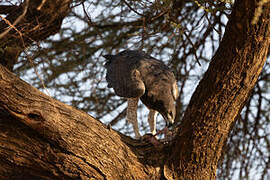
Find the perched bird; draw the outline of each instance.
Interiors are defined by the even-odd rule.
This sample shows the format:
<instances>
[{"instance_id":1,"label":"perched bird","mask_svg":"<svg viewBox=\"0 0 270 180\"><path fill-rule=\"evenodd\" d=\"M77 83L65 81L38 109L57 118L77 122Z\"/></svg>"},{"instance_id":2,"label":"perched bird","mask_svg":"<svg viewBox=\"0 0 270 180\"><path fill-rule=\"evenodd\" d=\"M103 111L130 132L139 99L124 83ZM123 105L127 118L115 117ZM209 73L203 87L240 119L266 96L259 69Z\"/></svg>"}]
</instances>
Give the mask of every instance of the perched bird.
<instances>
[{"instance_id":1,"label":"perched bird","mask_svg":"<svg viewBox=\"0 0 270 180\"><path fill-rule=\"evenodd\" d=\"M148 120L151 132L154 136L156 133L156 121L157 111L161 114L165 121L167 126L173 125L176 113L175 102L178 96L178 87L174 75L163 62L148 55L142 51L132 50L126 50L114 55L105 55L106 61L105 68L107 69L106 78L109 88L113 88L116 94L119 96L127 98L128 103L127 112L127 121L132 124L136 138L140 138L140 136L137 119L137 108L139 99L146 105L149 110Z\"/></svg>"}]
</instances>

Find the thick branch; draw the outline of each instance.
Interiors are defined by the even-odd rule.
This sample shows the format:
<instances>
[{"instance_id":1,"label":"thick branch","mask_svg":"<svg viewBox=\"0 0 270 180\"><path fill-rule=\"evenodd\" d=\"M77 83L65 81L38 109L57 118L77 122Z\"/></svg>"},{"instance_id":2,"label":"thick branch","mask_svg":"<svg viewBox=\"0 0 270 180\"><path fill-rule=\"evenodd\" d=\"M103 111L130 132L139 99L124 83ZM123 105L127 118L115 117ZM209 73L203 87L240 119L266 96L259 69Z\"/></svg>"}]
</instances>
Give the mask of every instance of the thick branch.
<instances>
[{"instance_id":1,"label":"thick branch","mask_svg":"<svg viewBox=\"0 0 270 180\"><path fill-rule=\"evenodd\" d=\"M60 177L65 179L74 178L90 179L92 177L96 179L147 179L152 176L156 177L160 176L160 168L156 169L163 161L163 156L161 150L157 150L145 143L140 143L116 132L106 127L101 123L84 112L75 109L51 98L45 95L33 87L18 78L4 67L0 65L0 159L0 174L4 177L14 176L37 177L41 177L45 179L55 179Z\"/></svg>"},{"instance_id":2,"label":"thick branch","mask_svg":"<svg viewBox=\"0 0 270 180\"><path fill-rule=\"evenodd\" d=\"M265 63L269 47L270 35L270 3L266 3L259 21L256 25L251 25L257 1L253 0L243 1L239 0L235 2L235 6L225 31L224 37L217 51L212 60L208 69L193 95L189 105L185 113L182 124L180 125L179 136L175 143L172 154L173 159L168 160L165 170L165 177L173 177L177 179L215 179L216 174L217 163L220 157L223 145L227 138L231 126L241 111L252 90Z\"/></svg>"}]
</instances>

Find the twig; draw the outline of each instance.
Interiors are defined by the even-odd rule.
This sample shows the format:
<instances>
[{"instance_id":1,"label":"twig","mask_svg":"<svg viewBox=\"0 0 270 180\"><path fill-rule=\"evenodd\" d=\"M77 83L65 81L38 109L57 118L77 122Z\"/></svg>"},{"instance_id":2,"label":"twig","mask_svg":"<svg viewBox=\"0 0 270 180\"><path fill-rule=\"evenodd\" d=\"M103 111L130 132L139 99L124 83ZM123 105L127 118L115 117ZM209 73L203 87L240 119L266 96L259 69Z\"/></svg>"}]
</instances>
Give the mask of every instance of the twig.
<instances>
[{"instance_id":1,"label":"twig","mask_svg":"<svg viewBox=\"0 0 270 180\"><path fill-rule=\"evenodd\" d=\"M85 8L84 2L80 3L82 4L83 10L89 22L93 25L93 23L90 16L88 14Z\"/></svg>"},{"instance_id":2,"label":"twig","mask_svg":"<svg viewBox=\"0 0 270 180\"><path fill-rule=\"evenodd\" d=\"M45 85L44 81L38 72L36 67L32 59L27 53L24 49L24 53L26 54L27 61L28 60L34 69L35 73L40 80L42 85L46 92L48 96L51 96L46 86ZM26 47L23 41L23 45L26 50Z\"/></svg>"},{"instance_id":3,"label":"twig","mask_svg":"<svg viewBox=\"0 0 270 180\"><path fill-rule=\"evenodd\" d=\"M117 123L125 116L126 116L126 112L127 108L126 108L123 110L111 121L110 122L108 125L111 126L113 126Z\"/></svg>"},{"instance_id":4,"label":"twig","mask_svg":"<svg viewBox=\"0 0 270 180\"><path fill-rule=\"evenodd\" d=\"M17 18L13 24L12 24L5 18L1 16L0 17L10 26L7 30L0 34L0 39L2 38L12 29L16 30L19 34L20 38L22 42L22 46L26 49L26 46L23 39L23 33L18 30L15 26L20 22L22 18L26 15L29 4L29 0L24 1L26 2L23 13ZM25 53L28 60L31 64L34 69L35 73L41 81L43 87L49 96L50 96L50 94L48 90L45 85L44 81L43 80L37 71L37 70L33 62L33 61L29 56L25 50L24 49L24 53ZM43 4L44 4L46 0L43 0L39 8L41 8ZM32 38L28 37L26 38L28 38L34 42L34 40Z\"/></svg>"},{"instance_id":5,"label":"twig","mask_svg":"<svg viewBox=\"0 0 270 180\"><path fill-rule=\"evenodd\" d=\"M29 4L29 0L24 1L26 2L23 13L17 18L13 24L12 24L6 19L1 16L0 17L10 26L7 30L0 34L0 39L1 39L12 29L16 30L22 38L23 35L15 26L18 24L25 15L27 12L27 11Z\"/></svg>"},{"instance_id":6,"label":"twig","mask_svg":"<svg viewBox=\"0 0 270 180\"><path fill-rule=\"evenodd\" d=\"M146 17L144 15L140 13L130 6L131 5L127 3L126 0L122 0L124 3L125 4L127 5L129 9L130 9L138 15L141 16Z\"/></svg>"},{"instance_id":7,"label":"twig","mask_svg":"<svg viewBox=\"0 0 270 180\"><path fill-rule=\"evenodd\" d=\"M186 37L188 41L189 41L192 46L192 48L194 51L194 55L196 60L200 67L201 65L201 63L199 61L198 56L197 58L195 47L188 35L187 35L185 31L183 31L183 33Z\"/></svg>"},{"instance_id":8,"label":"twig","mask_svg":"<svg viewBox=\"0 0 270 180\"><path fill-rule=\"evenodd\" d=\"M39 10L39 12L47 0L42 0L41 4L37 7L37 10Z\"/></svg>"},{"instance_id":9,"label":"twig","mask_svg":"<svg viewBox=\"0 0 270 180\"><path fill-rule=\"evenodd\" d=\"M85 8L84 2L80 3L82 4L83 10L89 22L93 27L97 29L98 36L99 35L102 39L102 34L100 32L98 28L95 27L97 27L95 23L92 22L91 18L88 14Z\"/></svg>"}]
</instances>

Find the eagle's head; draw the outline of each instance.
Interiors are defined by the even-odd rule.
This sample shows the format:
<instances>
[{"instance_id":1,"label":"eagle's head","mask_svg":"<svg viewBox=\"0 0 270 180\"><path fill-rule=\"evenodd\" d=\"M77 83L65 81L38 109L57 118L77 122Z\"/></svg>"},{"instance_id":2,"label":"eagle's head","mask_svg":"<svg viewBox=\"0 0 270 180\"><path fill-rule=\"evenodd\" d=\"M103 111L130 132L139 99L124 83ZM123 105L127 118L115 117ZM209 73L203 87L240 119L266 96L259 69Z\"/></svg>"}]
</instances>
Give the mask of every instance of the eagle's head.
<instances>
[{"instance_id":1,"label":"eagle's head","mask_svg":"<svg viewBox=\"0 0 270 180\"><path fill-rule=\"evenodd\" d=\"M179 95L178 88L176 80L171 79L163 82L159 83L160 87L162 90L159 91L156 97L159 102L161 102L158 112L160 113L166 122L166 126L168 127L172 126L175 120L176 112L176 105L175 101L176 101ZM162 78L161 81L163 81Z\"/></svg>"},{"instance_id":2,"label":"eagle's head","mask_svg":"<svg viewBox=\"0 0 270 180\"><path fill-rule=\"evenodd\" d=\"M169 127L173 125L175 119L176 113L175 99L173 95L169 92L168 92L159 96L159 97L162 102L160 107L159 105L159 111L158 111L162 116L166 122L166 126Z\"/></svg>"},{"instance_id":3,"label":"eagle's head","mask_svg":"<svg viewBox=\"0 0 270 180\"><path fill-rule=\"evenodd\" d=\"M152 86L155 88L148 89L147 88L145 93L141 98L142 102L147 105L150 109L153 109L157 111L161 114L165 121L167 127L170 127L174 122L176 114L176 109L175 102L178 97L178 90L177 85L175 79L174 82L171 84L166 81L163 83L158 83L156 84L160 86Z\"/></svg>"}]
</instances>

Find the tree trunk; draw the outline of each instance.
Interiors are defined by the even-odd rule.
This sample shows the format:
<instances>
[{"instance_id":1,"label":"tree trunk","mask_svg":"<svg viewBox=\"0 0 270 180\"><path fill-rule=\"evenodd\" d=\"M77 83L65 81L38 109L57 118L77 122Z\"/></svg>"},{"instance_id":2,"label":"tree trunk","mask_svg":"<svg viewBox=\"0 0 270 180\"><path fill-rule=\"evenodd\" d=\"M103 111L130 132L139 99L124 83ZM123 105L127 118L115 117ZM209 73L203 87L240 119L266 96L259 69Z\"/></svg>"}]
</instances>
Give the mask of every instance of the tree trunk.
<instances>
[{"instance_id":1,"label":"tree trunk","mask_svg":"<svg viewBox=\"0 0 270 180\"><path fill-rule=\"evenodd\" d=\"M270 3L266 4L259 21L254 25L250 24L255 15L255 8L258 1L252 0L245 1L237 0L235 4L234 8L226 28L223 39L217 51L212 59L208 69L193 95L185 112L182 123L179 128L178 136L174 143L174 148L171 149L171 158L166 162L165 171L166 176L178 179L215 179L217 164L220 157L223 145L225 143L231 127L245 104L250 95L251 90L253 89L265 63L269 47L270 35Z\"/></svg>"},{"instance_id":2,"label":"tree trunk","mask_svg":"<svg viewBox=\"0 0 270 180\"><path fill-rule=\"evenodd\" d=\"M262 69L266 59L270 38L270 3L265 4L265 8L256 25L251 25L257 1L253 0L237 0L220 46L212 60L208 69L193 95L182 122L179 126L179 130L174 140L160 148L155 148L150 144L131 139L107 127L87 114L53 99L44 94L18 78L4 67L0 65L0 179L92 179L207 179L215 179L217 163L231 126L244 105Z\"/></svg>"}]
</instances>

